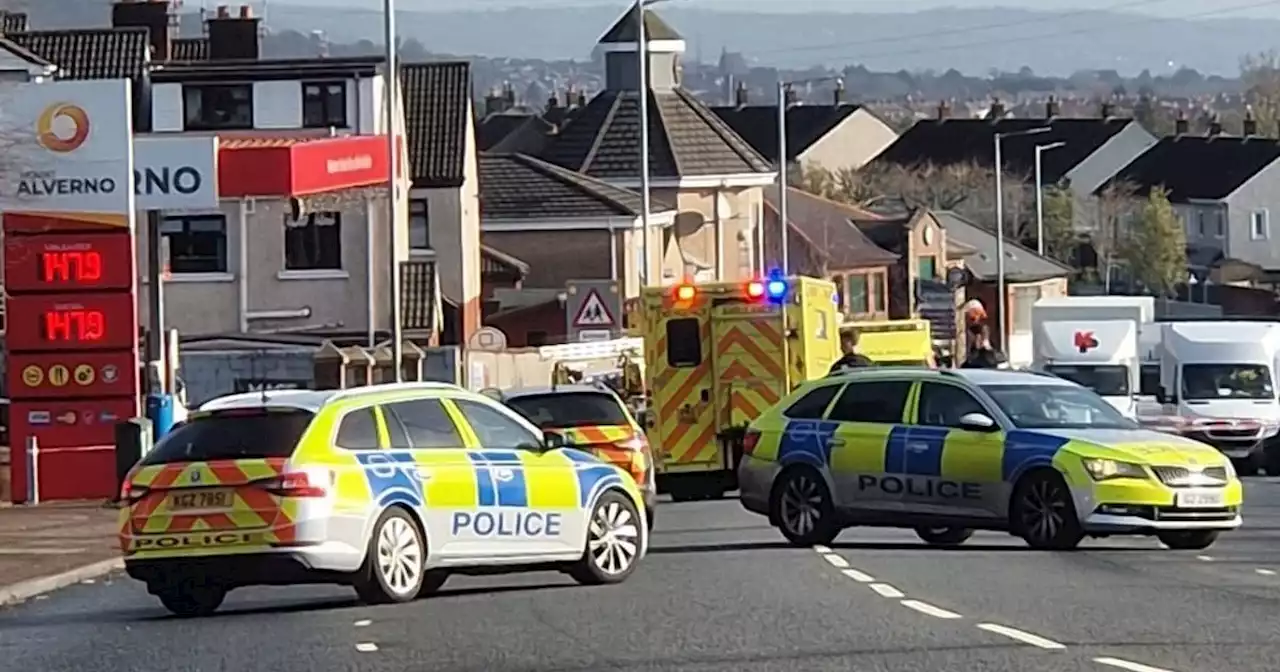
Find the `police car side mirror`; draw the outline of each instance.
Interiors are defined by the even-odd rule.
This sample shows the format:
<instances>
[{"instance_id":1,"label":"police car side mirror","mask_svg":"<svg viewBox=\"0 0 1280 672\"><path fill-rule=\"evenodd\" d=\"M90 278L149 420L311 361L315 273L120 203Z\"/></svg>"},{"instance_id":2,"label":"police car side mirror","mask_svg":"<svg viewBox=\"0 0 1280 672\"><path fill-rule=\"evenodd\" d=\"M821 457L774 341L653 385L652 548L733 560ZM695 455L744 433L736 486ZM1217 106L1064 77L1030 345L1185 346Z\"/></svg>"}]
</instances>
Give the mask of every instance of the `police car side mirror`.
<instances>
[{"instance_id":1,"label":"police car side mirror","mask_svg":"<svg viewBox=\"0 0 1280 672\"><path fill-rule=\"evenodd\" d=\"M993 419L986 415L981 413L967 413L959 419L960 428L965 430L977 432L993 432L998 430L998 427Z\"/></svg>"},{"instance_id":2,"label":"police car side mirror","mask_svg":"<svg viewBox=\"0 0 1280 672\"><path fill-rule=\"evenodd\" d=\"M563 435L551 432L545 432L543 438L542 449L548 451L564 448L570 445Z\"/></svg>"}]
</instances>

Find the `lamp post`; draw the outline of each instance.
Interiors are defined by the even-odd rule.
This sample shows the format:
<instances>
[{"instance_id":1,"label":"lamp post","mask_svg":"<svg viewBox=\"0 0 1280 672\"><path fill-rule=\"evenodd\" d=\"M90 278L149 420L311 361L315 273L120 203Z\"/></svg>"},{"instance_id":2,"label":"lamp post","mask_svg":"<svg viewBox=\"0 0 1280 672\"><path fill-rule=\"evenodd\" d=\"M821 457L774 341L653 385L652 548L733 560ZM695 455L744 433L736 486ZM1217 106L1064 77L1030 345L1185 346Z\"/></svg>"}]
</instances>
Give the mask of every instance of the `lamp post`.
<instances>
[{"instance_id":1,"label":"lamp post","mask_svg":"<svg viewBox=\"0 0 1280 672\"><path fill-rule=\"evenodd\" d=\"M1037 251L1039 255L1045 256L1044 226L1043 215L1042 156L1044 152L1064 146L1065 142L1060 141L1047 144L1035 146L1035 159L1034 163L1035 183L1035 198L1037 229Z\"/></svg>"},{"instance_id":2,"label":"lamp post","mask_svg":"<svg viewBox=\"0 0 1280 672\"><path fill-rule=\"evenodd\" d=\"M396 46L396 29L394 0L384 0L384 36L386 48L386 123L389 158L388 199L389 240L391 254L391 302L389 314L391 321L391 356L395 382L403 382L402 357L401 288L401 266L398 254L399 237L397 217L398 213L398 183L397 179L398 157L398 148L396 136L396 115L399 85Z\"/></svg>"},{"instance_id":3,"label":"lamp post","mask_svg":"<svg viewBox=\"0 0 1280 672\"><path fill-rule=\"evenodd\" d=\"M645 21L646 8L668 0L636 0L634 4L637 24L638 95L640 170L640 189L642 197L641 222L642 226L643 268L640 277L642 287L649 284L651 267L650 232L651 204L649 116L648 85L649 81L648 68L648 42Z\"/></svg>"},{"instance_id":4,"label":"lamp post","mask_svg":"<svg viewBox=\"0 0 1280 672\"><path fill-rule=\"evenodd\" d=\"M1006 138L1032 135L1050 132L1050 127L1040 127L1018 131L994 134L995 213L997 269L997 295L996 300L997 320L1001 345L1007 349L1006 337L1008 333L1006 302L1007 304L1005 273L1002 168L1002 141Z\"/></svg>"},{"instance_id":5,"label":"lamp post","mask_svg":"<svg viewBox=\"0 0 1280 672\"><path fill-rule=\"evenodd\" d=\"M780 79L777 84L777 132L778 156L777 160L779 193L778 208L781 240L780 257L780 271L784 277L788 275L789 269L788 192L787 176L789 164L786 125L786 115L788 107L787 93L794 85L804 85L842 80L837 76L824 76L786 81ZM762 220L758 235L758 241L761 271L765 271L764 228Z\"/></svg>"}]
</instances>

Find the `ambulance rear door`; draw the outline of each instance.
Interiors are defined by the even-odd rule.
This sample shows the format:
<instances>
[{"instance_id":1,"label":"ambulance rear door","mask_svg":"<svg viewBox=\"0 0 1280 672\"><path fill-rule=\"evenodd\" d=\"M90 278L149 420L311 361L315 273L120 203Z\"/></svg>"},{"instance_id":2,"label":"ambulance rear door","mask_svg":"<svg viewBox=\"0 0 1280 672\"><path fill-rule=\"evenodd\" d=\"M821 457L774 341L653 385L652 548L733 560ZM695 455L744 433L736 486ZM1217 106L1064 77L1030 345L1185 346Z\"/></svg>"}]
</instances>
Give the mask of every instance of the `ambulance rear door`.
<instances>
[{"instance_id":1,"label":"ambulance rear door","mask_svg":"<svg viewBox=\"0 0 1280 672\"><path fill-rule=\"evenodd\" d=\"M652 397L647 426L650 443L657 450L660 470L666 472L706 471L722 468L716 441L712 397L712 338L709 315L700 296L688 309L672 309L668 301L662 310L652 311L646 341L646 364L650 374L648 382Z\"/></svg>"},{"instance_id":2,"label":"ambulance rear door","mask_svg":"<svg viewBox=\"0 0 1280 672\"><path fill-rule=\"evenodd\" d=\"M712 332L715 349L713 371L715 416L718 431L744 427L777 402L785 393L785 380L781 305L766 301L726 301L712 307Z\"/></svg>"}]
</instances>

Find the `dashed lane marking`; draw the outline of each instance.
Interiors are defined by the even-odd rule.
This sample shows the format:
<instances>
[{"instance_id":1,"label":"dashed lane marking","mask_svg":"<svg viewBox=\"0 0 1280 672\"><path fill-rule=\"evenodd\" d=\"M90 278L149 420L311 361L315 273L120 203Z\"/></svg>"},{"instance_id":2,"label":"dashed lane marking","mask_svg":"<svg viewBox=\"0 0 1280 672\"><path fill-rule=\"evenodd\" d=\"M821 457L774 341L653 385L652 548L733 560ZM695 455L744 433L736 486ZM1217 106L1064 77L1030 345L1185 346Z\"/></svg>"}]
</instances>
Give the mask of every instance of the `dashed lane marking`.
<instances>
[{"instance_id":1,"label":"dashed lane marking","mask_svg":"<svg viewBox=\"0 0 1280 672\"><path fill-rule=\"evenodd\" d=\"M814 551L820 554L827 554L831 553L831 548L821 545L816 545L812 547Z\"/></svg>"},{"instance_id":2,"label":"dashed lane marking","mask_svg":"<svg viewBox=\"0 0 1280 672\"><path fill-rule=\"evenodd\" d=\"M822 556L826 559L826 561L835 567L843 569L849 567L849 563L841 556L834 554L826 554Z\"/></svg>"},{"instance_id":3,"label":"dashed lane marking","mask_svg":"<svg viewBox=\"0 0 1280 672\"><path fill-rule=\"evenodd\" d=\"M1094 658L1094 661L1100 664L1127 670L1131 672L1173 672L1164 668L1159 668L1117 658L1105 657Z\"/></svg>"},{"instance_id":4,"label":"dashed lane marking","mask_svg":"<svg viewBox=\"0 0 1280 672\"><path fill-rule=\"evenodd\" d=\"M851 579L860 583L869 583L874 582L874 577L856 569L849 568L842 570L842 574Z\"/></svg>"},{"instance_id":5,"label":"dashed lane marking","mask_svg":"<svg viewBox=\"0 0 1280 672\"><path fill-rule=\"evenodd\" d=\"M354 627L366 627L372 624L372 620L368 619L361 619L363 620L358 620L353 623Z\"/></svg>"},{"instance_id":6,"label":"dashed lane marking","mask_svg":"<svg viewBox=\"0 0 1280 672\"><path fill-rule=\"evenodd\" d=\"M884 583L873 583L869 585L872 590L883 597L891 599L899 599L904 597L904 594L892 585Z\"/></svg>"},{"instance_id":7,"label":"dashed lane marking","mask_svg":"<svg viewBox=\"0 0 1280 672\"><path fill-rule=\"evenodd\" d=\"M900 604L924 614L938 618L945 619L959 619L963 617L959 614L918 600L902 600Z\"/></svg>"},{"instance_id":8,"label":"dashed lane marking","mask_svg":"<svg viewBox=\"0 0 1280 672\"><path fill-rule=\"evenodd\" d=\"M1199 560L1207 562L1211 562L1215 559L1211 556L1205 555L1199 555L1195 557Z\"/></svg>"},{"instance_id":9,"label":"dashed lane marking","mask_svg":"<svg viewBox=\"0 0 1280 672\"><path fill-rule=\"evenodd\" d=\"M1062 644L1028 632L1009 627L991 623L981 623L976 626L983 630L997 634L1046 650L1061 650L1067 648Z\"/></svg>"},{"instance_id":10,"label":"dashed lane marking","mask_svg":"<svg viewBox=\"0 0 1280 672\"><path fill-rule=\"evenodd\" d=\"M366 653L370 652L374 652L378 651L378 647L375 643L368 642L364 643L357 643L355 647L357 651Z\"/></svg>"},{"instance_id":11,"label":"dashed lane marking","mask_svg":"<svg viewBox=\"0 0 1280 672\"><path fill-rule=\"evenodd\" d=\"M1268 569L1259 568L1254 571L1258 574L1265 576L1276 576L1276 571Z\"/></svg>"}]
</instances>

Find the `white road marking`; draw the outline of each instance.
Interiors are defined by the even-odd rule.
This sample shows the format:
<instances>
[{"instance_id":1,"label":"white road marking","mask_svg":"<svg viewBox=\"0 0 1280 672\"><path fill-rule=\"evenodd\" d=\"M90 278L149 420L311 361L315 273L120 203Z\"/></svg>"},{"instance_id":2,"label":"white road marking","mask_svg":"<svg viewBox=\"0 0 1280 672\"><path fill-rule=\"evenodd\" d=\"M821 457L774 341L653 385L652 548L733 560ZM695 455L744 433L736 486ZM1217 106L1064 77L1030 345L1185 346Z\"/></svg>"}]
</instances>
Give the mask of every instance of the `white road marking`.
<instances>
[{"instance_id":1,"label":"white road marking","mask_svg":"<svg viewBox=\"0 0 1280 672\"><path fill-rule=\"evenodd\" d=\"M812 547L814 551L820 554L826 554L831 553L831 548L821 545L816 545Z\"/></svg>"},{"instance_id":2,"label":"white road marking","mask_svg":"<svg viewBox=\"0 0 1280 672\"><path fill-rule=\"evenodd\" d=\"M874 577L873 577L856 569L851 568L842 570L842 573L847 577L861 583L869 583L874 582Z\"/></svg>"},{"instance_id":3,"label":"white road marking","mask_svg":"<svg viewBox=\"0 0 1280 672\"><path fill-rule=\"evenodd\" d=\"M869 585L872 590L883 597L891 599L899 599L904 597L903 593L891 585L884 583L873 583Z\"/></svg>"},{"instance_id":4,"label":"white road marking","mask_svg":"<svg viewBox=\"0 0 1280 672\"><path fill-rule=\"evenodd\" d=\"M1255 570L1258 574L1266 576L1272 576L1276 575L1276 571L1267 569L1260 569Z\"/></svg>"},{"instance_id":5,"label":"white road marking","mask_svg":"<svg viewBox=\"0 0 1280 672\"><path fill-rule=\"evenodd\" d=\"M1195 558L1202 561L1211 562L1215 559L1213 557L1206 555L1199 555Z\"/></svg>"},{"instance_id":6,"label":"white road marking","mask_svg":"<svg viewBox=\"0 0 1280 672\"><path fill-rule=\"evenodd\" d=\"M842 557L835 554L827 554L822 556L833 566L839 568L849 568L849 563Z\"/></svg>"},{"instance_id":7,"label":"white road marking","mask_svg":"<svg viewBox=\"0 0 1280 672\"><path fill-rule=\"evenodd\" d=\"M355 647L357 651L362 652L374 652L378 651L378 647L375 643L367 642L365 643L357 643Z\"/></svg>"},{"instance_id":8,"label":"white road marking","mask_svg":"<svg viewBox=\"0 0 1280 672\"><path fill-rule=\"evenodd\" d=\"M924 614L943 619L957 619L962 618L960 614L940 608L930 604L916 600L902 600L900 604Z\"/></svg>"},{"instance_id":9,"label":"white road marking","mask_svg":"<svg viewBox=\"0 0 1280 672\"><path fill-rule=\"evenodd\" d=\"M991 623L981 623L976 626L984 630L1010 638L1042 649L1055 650L1066 649L1065 645L1018 629Z\"/></svg>"},{"instance_id":10,"label":"white road marking","mask_svg":"<svg viewBox=\"0 0 1280 672\"><path fill-rule=\"evenodd\" d=\"M1172 672L1164 668L1159 668L1142 664L1115 658L1107 657L1094 658L1094 662L1134 672Z\"/></svg>"},{"instance_id":11,"label":"white road marking","mask_svg":"<svg viewBox=\"0 0 1280 672\"><path fill-rule=\"evenodd\" d=\"M368 619L359 620L354 622L354 627L366 627L372 624L372 620Z\"/></svg>"}]
</instances>

